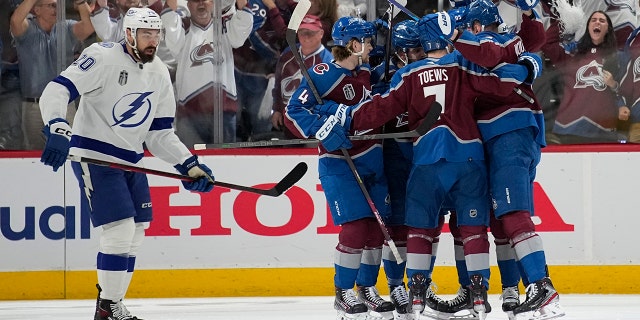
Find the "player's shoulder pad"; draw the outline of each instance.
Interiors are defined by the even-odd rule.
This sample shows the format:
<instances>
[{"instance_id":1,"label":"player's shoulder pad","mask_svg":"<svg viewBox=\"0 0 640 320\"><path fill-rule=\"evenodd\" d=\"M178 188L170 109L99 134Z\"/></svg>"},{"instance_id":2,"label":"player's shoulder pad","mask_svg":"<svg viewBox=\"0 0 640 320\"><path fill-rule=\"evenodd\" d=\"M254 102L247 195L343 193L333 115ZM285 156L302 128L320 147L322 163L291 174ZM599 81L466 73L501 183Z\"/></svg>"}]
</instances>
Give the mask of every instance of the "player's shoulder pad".
<instances>
[{"instance_id":1,"label":"player's shoulder pad","mask_svg":"<svg viewBox=\"0 0 640 320\"><path fill-rule=\"evenodd\" d=\"M460 52L456 50L454 50L454 51L450 53L445 55L439 59L435 60L429 60L436 64L441 65L460 64L466 60Z\"/></svg>"},{"instance_id":2,"label":"player's shoulder pad","mask_svg":"<svg viewBox=\"0 0 640 320\"><path fill-rule=\"evenodd\" d=\"M483 31L477 34L478 41L491 41L499 43L502 41L500 41L501 39L500 34L490 31Z\"/></svg>"},{"instance_id":3,"label":"player's shoulder pad","mask_svg":"<svg viewBox=\"0 0 640 320\"><path fill-rule=\"evenodd\" d=\"M100 59L100 58L105 59L118 53L115 52L124 50L120 43L110 42L97 42L92 44L83 51L81 55L85 55Z\"/></svg>"}]
</instances>

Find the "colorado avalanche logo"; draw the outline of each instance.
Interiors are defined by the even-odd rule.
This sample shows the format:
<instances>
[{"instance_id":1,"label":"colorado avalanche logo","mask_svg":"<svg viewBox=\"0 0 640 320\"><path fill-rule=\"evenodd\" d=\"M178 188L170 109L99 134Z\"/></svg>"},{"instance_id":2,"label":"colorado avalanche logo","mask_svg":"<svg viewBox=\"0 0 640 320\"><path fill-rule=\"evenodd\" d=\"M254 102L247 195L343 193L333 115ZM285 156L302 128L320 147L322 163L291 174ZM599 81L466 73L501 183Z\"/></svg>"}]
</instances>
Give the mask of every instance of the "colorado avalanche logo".
<instances>
[{"instance_id":1,"label":"colorado avalanche logo","mask_svg":"<svg viewBox=\"0 0 640 320\"><path fill-rule=\"evenodd\" d=\"M640 57L637 57L633 64L633 81L636 82L640 81Z\"/></svg>"},{"instance_id":2,"label":"colorado avalanche logo","mask_svg":"<svg viewBox=\"0 0 640 320\"><path fill-rule=\"evenodd\" d=\"M210 62L216 65L221 65L224 61L224 57L220 56L221 57L215 57L215 47L212 42L204 43L200 45L195 47L190 53L190 59L192 62L191 67L199 66L205 63Z\"/></svg>"},{"instance_id":3,"label":"colorado avalanche logo","mask_svg":"<svg viewBox=\"0 0 640 320\"><path fill-rule=\"evenodd\" d=\"M146 121L151 111L151 102L148 97L154 92L144 92L140 93L132 93L124 96L116 102L112 110L112 115L114 122L112 126L118 126L126 128L137 127Z\"/></svg>"},{"instance_id":4,"label":"colorado avalanche logo","mask_svg":"<svg viewBox=\"0 0 640 320\"><path fill-rule=\"evenodd\" d=\"M603 67L594 60L587 65L580 67L576 72L576 83L573 88L586 88L592 86L595 90L600 91L604 91L607 87L602 76L598 70Z\"/></svg>"},{"instance_id":5,"label":"colorado avalanche logo","mask_svg":"<svg viewBox=\"0 0 640 320\"><path fill-rule=\"evenodd\" d=\"M301 71L298 69L292 76L283 78L281 84L281 94L285 103L290 99L293 94L297 89L301 82L302 77Z\"/></svg>"}]
</instances>

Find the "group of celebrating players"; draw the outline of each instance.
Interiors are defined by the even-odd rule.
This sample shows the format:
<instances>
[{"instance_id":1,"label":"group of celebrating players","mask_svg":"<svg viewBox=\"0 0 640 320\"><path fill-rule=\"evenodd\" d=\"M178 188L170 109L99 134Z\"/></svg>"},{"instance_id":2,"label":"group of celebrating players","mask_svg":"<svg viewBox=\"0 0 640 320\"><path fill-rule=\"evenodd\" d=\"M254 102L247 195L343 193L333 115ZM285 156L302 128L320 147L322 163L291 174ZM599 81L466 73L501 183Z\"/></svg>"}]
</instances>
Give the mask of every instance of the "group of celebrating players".
<instances>
[{"instance_id":1,"label":"group of celebrating players","mask_svg":"<svg viewBox=\"0 0 640 320\"><path fill-rule=\"evenodd\" d=\"M542 110L531 88L533 81L542 73L542 60L535 54L545 42L544 27L533 9L539 0L517 0L516 4L523 11L518 33L506 32L497 8L491 0L452 0L453 9L397 23L391 29L391 59L372 69L368 59L376 43L377 30L375 24L355 17L342 17L333 25L333 62L314 65L286 106L285 125L300 138L316 137L319 141L319 177L335 223L342 226L334 255L335 308L339 319L417 319L423 316L435 319L484 318L492 309L487 299L490 273L488 226L493 234L502 285L502 309L512 319L549 319L564 316L558 295L549 278L542 241L533 224L533 184L542 146L546 146ZM431 277L442 227L447 215L453 238L460 289L452 300L444 301L431 291ZM427 133L418 138L350 141L348 135L411 131L419 126L430 108L443 107L440 116ZM390 291L390 302L381 298L375 286L381 263L384 269ZM404 263L395 259L381 228L386 228ZM518 286L521 279L526 289L526 298L521 302ZM381 215L384 223L376 221L375 213ZM408 280L408 291L404 281L405 273Z\"/></svg>"}]
</instances>

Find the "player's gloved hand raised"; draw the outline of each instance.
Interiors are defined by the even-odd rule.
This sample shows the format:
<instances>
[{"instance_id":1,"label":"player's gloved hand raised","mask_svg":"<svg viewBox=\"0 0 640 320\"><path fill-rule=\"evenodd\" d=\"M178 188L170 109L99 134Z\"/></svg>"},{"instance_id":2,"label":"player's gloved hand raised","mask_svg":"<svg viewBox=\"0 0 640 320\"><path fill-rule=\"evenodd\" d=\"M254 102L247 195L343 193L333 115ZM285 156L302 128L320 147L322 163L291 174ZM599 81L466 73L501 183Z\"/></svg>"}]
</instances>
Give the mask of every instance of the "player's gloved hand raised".
<instances>
[{"instance_id":1,"label":"player's gloved hand raised","mask_svg":"<svg viewBox=\"0 0 640 320\"><path fill-rule=\"evenodd\" d=\"M417 31L421 34L421 38L433 39L442 38L446 40L450 38L454 32L456 26L455 21L449 13L443 11L436 13L428 14L423 17L418 21L417 26Z\"/></svg>"},{"instance_id":2,"label":"player's gloved hand raised","mask_svg":"<svg viewBox=\"0 0 640 320\"><path fill-rule=\"evenodd\" d=\"M527 52L523 52L519 57L517 63L524 66L528 68L528 75L524 82L526 84L531 85L535 79L541 76L542 72L542 60L539 55Z\"/></svg>"},{"instance_id":3,"label":"player's gloved hand raised","mask_svg":"<svg viewBox=\"0 0 640 320\"><path fill-rule=\"evenodd\" d=\"M340 149L348 149L352 147L352 144L347 135L347 130L340 124L340 120L334 115L330 115L325 121L324 123L316 133L315 136L322 144L327 151L331 152Z\"/></svg>"},{"instance_id":4,"label":"player's gloved hand raised","mask_svg":"<svg viewBox=\"0 0 640 320\"><path fill-rule=\"evenodd\" d=\"M210 168L204 164L199 163L196 155L194 155L187 159L183 164L179 164L174 166L182 175L187 175L193 178L197 178L196 180L188 181L182 181L184 188L190 191L207 192L213 190L215 179Z\"/></svg>"},{"instance_id":5,"label":"player's gloved hand raised","mask_svg":"<svg viewBox=\"0 0 640 320\"><path fill-rule=\"evenodd\" d=\"M516 6L522 10L529 10L533 8L538 5L539 1L540 0L516 0Z\"/></svg>"},{"instance_id":6,"label":"player's gloved hand raised","mask_svg":"<svg viewBox=\"0 0 640 320\"><path fill-rule=\"evenodd\" d=\"M69 153L71 134L72 136L71 128L66 120L59 118L51 120L43 129L43 132L47 138L46 144L41 156L41 161L46 165L52 166L55 173L65 162Z\"/></svg>"}]
</instances>

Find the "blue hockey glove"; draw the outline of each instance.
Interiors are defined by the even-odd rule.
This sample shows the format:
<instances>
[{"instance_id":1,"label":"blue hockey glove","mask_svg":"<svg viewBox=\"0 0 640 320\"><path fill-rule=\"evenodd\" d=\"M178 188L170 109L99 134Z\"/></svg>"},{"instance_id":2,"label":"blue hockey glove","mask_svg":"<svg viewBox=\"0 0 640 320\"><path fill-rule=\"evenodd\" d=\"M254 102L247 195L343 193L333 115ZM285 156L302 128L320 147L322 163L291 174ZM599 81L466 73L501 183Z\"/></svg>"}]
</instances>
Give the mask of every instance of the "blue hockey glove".
<instances>
[{"instance_id":1,"label":"blue hockey glove","mask_svg":"<svg viewBox=\"0 0 640 320\"><path fill-rule=\"evenodd\" d=\"M198 162L196 154L187 159L183 164L179 164L174 166L182 175L187 175L193 178L198 178L197 180L189 181L182 181L184 188L190 191L203 192L208 192L213 190L215 178L213 177L212 170L205 165Z\"/></svg>"},{"instance_id":2,"label":"blue hockey glove","mask_svg":"<svg viewBox=\"0 0 640 320\"><path fill-rule=\"evenodd\" d=\"M428 14L420 19L417 24L417 31L421 34L420 39L439 39L448 40L452 35L456 26L455 25L455 21L449 13L443 11L438 13Z\"/></svg>"},{"instance_id":3,"label":"blue hockey glove","mask_svg":"<svg viewBox=\"0 0 640 320\"><path fill-rule=\"evenodd\" d=\"M43 132L47 138L46 144L41 156L41 161L46 165L52 166L54 172L58 170L65 163L69 153L71 134L72 136L71 128L66 120L59 118L57 118L52 120L44 127Z\"/></svg>"},{"instance_id":4,"label":"blue hockey glove","mask_svg":"<svg viewBox=\"0 0 640 320\"><path fill-rule=\"evenodd\" d=\"M348 131L351 125L351 107L343 104L340 104L336 109L334 115L339 121L340 125Z\"/></svg>"},{"instance_id":5,"label":"blue hockey glove","mask_svg":"<svg viewBox=\"0 0 640 320\"><path fill-rule=\"evenodd\" d=\"M374 21L373 22L376 28L377 29L379 30L384 29L388 30L389 28L388 22L386 20L379 18Z\"/></svg>"},{"instance_id":6,"label":"blue hockey glove","mask_svg":"<svg viewBox=\"0 0 640 320\"><path fill-rule=\"evenodd\" d=\"M313 106L313 112L321 116L327 116L335 114L340 104L333 101L324 101L324 103L322 104L317 104Z\"/></svg>"},{"instance_id":7,"label":"blue hockey glove","mask_svg":"<svg viewBox=\"0 0 640 320\"><path fill-rule=\"evenodd\" d=\"M526 52L521 54L519 58L517 63L524 66L528 68L528 75L524 82L526 84L531 85L535 79L539 77L542 73L542 59L537 54Z\"/></svg>"},{"instance_id":8,"label":"blue hockey glove","mask_svg":"<svg viewBox=\"0 0 640 320\"><path fill-rule=\"evenodd\" d=\"M351 110L351 107L343 104L339 104L335 102L331 101L327 101L321 105L315 105L313 108L313 112L321 116L329 116L333 115L339 120L341 125L346 128L349 128L351 123L351 118L350 114Z\"/></svg>"},{"instance_id":9,"label":"blue hockey glove","mask_svg":"<svg viewBox=\"0 0 640 320\"><path fill-rule=\"evenodd\" d=\"M348 139L347 132L344 128L340 123L339 119L332 115L326 119L324 123L315 135L317 139L321 142L325 149L330 152L343 148L348 149L352 147L352 142Z\"/></svg>"},{"instance_id":10,"label":"blue hockey glove","mask_svg":"<svg viewBox=\"0 0 640 320\"><path fill-rule=\"evenodd\" d=\"M516 0L516 6L522 10L529 10L533 8L538 5L539 1L540 0Z\"/></svg>"},{"instance_id":11,"label":"blue hockey glove","mask_svg":"<svg viewBox=\"0 0 640 320\"><path fill-rule=\"evenodd\" d=\"M572 42L563 43L561 44L564 49L567 53L575 53L577 50L577 44L579 44L575 41L570 41Z\"/></svg>"}]
</instances>

